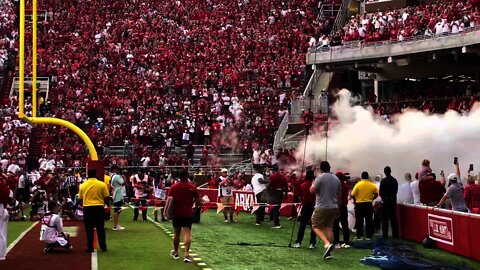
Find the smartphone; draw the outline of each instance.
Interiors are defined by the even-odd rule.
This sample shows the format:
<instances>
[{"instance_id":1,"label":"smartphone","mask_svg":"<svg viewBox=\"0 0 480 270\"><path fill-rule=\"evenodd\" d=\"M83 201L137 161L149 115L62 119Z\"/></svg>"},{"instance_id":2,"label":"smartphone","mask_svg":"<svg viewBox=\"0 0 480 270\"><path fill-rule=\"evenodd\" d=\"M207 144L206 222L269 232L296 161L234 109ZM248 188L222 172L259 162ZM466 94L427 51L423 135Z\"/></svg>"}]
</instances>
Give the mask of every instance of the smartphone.
<instances>
[{"instance_id":1,"label":"smartphone","mask_svg":"<svg viewBox=\"0 0 480 270\"><path fill-rule=\"evenodd\" d=\"M454 162L453 160L455 166L456 164L457 166L458 161L458 157L454 157Z\"/></svg>"},{"instance_id":2,"label":"smartphone","mask_svg":"<svg viewBox=\"0 0 480 270\"><path fill-rule=\"evenodd\" d=\"M473 165L474 164L470 164L469 168L469 172L474 170Z\"/></svg>"}]
</instances>

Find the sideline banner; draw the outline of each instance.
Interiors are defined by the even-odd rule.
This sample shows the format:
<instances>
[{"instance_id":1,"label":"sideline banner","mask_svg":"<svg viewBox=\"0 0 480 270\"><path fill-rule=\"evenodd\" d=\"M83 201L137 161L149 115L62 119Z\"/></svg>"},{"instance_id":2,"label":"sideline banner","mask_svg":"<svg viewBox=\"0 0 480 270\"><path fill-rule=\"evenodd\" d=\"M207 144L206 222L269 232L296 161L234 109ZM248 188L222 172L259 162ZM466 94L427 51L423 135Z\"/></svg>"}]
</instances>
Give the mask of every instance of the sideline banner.
<instances>
[{"instance_id":1,"label":"sideline banner","mask_svg":"<svg viewBox=\"0 0 480 270\"><path fill-rule=\"evenodd\" d=\"M437 248L477 260L480 260L480 231L480 215L471 213L465 213L442 209L417 205L405 204L399 204L397 209L399 220L399 232L401 238L421 243L426 236L428 235L437 242Z\"/></svg>"},{"instance_id":2,"label":"sideline banner","mask_svg":"<svg viewBox=\"0 0 480 270\"><path fill-rule=\"evenodd\" d=\"M454 245L453 232L453 225L452 218L448 217L444 217L428 213L428 226L430 238L435 240L452 246Z\"/></svg>"},{"instance_id":3,"label":"sideline banner","mask_svg":"<svg viewBox=\"0 0 480 270\"><path fill-rule=\"evenodd\" d=\"M238 191L234 190L233 193L235 204L235 210L240 211L251 211L255 203L256 204L257 203L256 198L256 197L253 192L249 191Z\"/></svg>"}]
</instances>

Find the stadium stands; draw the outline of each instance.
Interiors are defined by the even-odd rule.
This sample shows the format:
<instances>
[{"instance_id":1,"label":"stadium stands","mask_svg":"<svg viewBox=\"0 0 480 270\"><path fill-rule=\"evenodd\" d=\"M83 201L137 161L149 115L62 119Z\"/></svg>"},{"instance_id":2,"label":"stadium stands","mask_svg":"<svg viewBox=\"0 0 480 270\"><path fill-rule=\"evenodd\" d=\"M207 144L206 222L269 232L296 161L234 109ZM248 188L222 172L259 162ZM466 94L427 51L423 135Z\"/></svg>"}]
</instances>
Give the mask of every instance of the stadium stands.
<instances>
[{"instance_id":1,"label":"stadium stands","mask_svg":"<svg viewBox=\"0 0 480 270\"><path fill-rule=\"evenodd\" d=\"M290 94L295 95L304 84L306 75L304 54L308 48L307 42L315 31L312 23L317 17L318 2L294 0L282 3L274 0L259 2L245 0L241 2L221 1L122 1L103 0L92 2L61 1L40 3L48 12L50 20L39 25L39 76L51 76L50 101L39 108L43 115L59 117L74 122L88 133L100 150L105 146L131 144L139 156L149 153L158 157L168 152L168 146L182 147L188 141L198 144L212 144L218 153L225 149L240 153L243 145L272 145L275 128L286 111ZM74 149L79 140L63 129L56 127L43 127L42 154L84 156L84 149ZM32 59L28 57L26 67L30 66Z\"/></svg>"},{"instance_id":2,"label":"stadium stands","mask_svg":"<svg viewBox=\"0 0 480 270\"><path fill-rule=\"evenodd\" d=\"M463 32L465 28L474 27L480 25L480 15L477 1L451 1L441 0L436 3L430 4L422 4L418 6L408 7L401 9L390 9L383 11L361 15L352 16L342 29L330 36L325 36L319 39L316 44L319 46L337 46L350 41L360 40L366 43L389 40L402 41L417 36L425 36L430 37L451 34L457 34Z\"/></svg>"}]
</instances>

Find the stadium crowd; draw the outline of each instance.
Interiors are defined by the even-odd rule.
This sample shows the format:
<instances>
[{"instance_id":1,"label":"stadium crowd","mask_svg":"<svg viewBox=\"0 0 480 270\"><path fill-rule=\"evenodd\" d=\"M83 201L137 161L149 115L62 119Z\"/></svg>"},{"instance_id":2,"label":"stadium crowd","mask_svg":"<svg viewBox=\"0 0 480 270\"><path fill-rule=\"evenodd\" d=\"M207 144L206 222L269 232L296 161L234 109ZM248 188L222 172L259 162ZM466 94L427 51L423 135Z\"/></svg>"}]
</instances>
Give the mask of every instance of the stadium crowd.
<instances>
[{"instance_id":1,"label":"stadium crowd","mask_svg":"<svg viewBox=\"0 0 480 270\"><path fill-rule=\"evenodd\" d=\"M9 55L15 46L15 41L18 35L18 30L15 25L16 17L16 9L12 1L2 1L0 4L0 72L4 71Z\"/></svg>"},{"instance_id":2,"label":"stadium crowd","mask_svg":"<svg viewBox=\"0 0 480 270\"><path fill-rule=\"evenodd\" d=\"M217 152L227 148L239 153L245 145L253 147L272 145L275 128L287 110L287 104L303 85L306 75L303 53L307 51L306 37L314 30L311 22L316 18L316 1L291 1L286 4L268 0L261 5L248 1L237 3L225 1L207 1L201 4L193 1L169 1L160 3L156 1L120 2L104 0L93 3L73 2L40 3L43 9L53 12L52 18L39 27L39 75L51 77L50 100L39 108L42 115L59 117L71 121L86 131L100 150L111 145L133 145L137 155L142 156L146 153L159 157L169 153L169 148L189 144L212 144ZM64 129L56 127L42 127L42 155L71 155L69 166L85 152L75 137ZM31 58L27 58L26 67L30 66ZM221 134L230 134L227 141Z\"/></svg>"},{"instance_id":3,"label":"stadium crowd","mask_svg":"<svg viewBox=\"0 0 480 270\"><path fill-rule=\"evenodd\" d=\"M398 9L390 9L362 15L355 15L350 18L342 29L331 35L326 34L318 36L316 41L312 40L310 46L338 46L349 41L360 40L367 44L371 42L390 40L401 41L416 36L426 36L428 37L462 33L466 28L475 27L480 25L480 14L478 10L479 6L478 1L450 1L442 0L435 3L425 4Z\"/></svg>"}]
</instances>

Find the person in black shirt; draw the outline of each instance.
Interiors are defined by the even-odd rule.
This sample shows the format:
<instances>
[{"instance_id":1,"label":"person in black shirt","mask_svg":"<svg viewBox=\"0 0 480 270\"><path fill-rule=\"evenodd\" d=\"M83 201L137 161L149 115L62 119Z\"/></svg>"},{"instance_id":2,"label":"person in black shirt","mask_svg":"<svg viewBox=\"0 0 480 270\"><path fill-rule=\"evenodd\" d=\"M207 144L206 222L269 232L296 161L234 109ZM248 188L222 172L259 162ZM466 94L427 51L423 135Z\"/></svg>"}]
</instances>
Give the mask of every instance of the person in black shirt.
<instances>
[{"instance_id":1,"label":"person in black shirt","mask_svg":"<svg viewBox=\"0 0 480 270\"><path fill-rule=\"evenodd\" d=\"M382 209L382 235L384 239L388 239L389 220L392 228L392 235L394 239L398 238L398 227L396 209L397 201L398 183L396 179L391 175L391 169L388 165L384 168L384 172L386 176L380 183L380 188L379 192L383 202Z\"/></svg>"}]
</instances>

